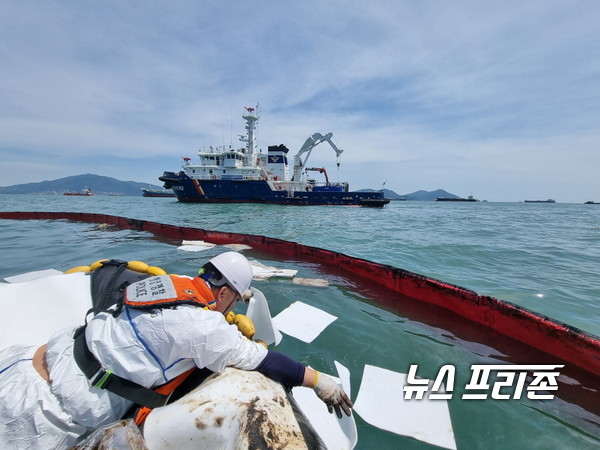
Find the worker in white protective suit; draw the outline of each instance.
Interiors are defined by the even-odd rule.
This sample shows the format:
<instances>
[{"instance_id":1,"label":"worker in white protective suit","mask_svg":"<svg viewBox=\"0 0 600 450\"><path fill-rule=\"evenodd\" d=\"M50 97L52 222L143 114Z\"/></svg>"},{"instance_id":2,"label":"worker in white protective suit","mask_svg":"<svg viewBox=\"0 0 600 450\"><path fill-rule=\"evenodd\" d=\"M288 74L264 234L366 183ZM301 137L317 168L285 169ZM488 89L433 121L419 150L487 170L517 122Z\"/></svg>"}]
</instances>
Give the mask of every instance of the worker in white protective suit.
<instances>
[{"instance_id":1,"label":"worker in white protective suit","mask_svg":"<svg viewBox=\"0 0 600 450\"><path fill-rule=\"evenodd\" d=\"M210 260L195 279L166 275L147 278L127 286L123 307L99 313L75 333L72 328L55 334L46 345L39 348L14 346L0 352L0 448L42 448L46 449L69 448L95 429L120 419L138 400L139 392L149 392L194 367L220 372L229 366L245 370L255 370L287 386L311 386L319 398L341 418L343 410L348 416L353 403L332 379L287 357L243 336L236 327L230 326L224 317L242 297L252 281L252 269L247 259L237 252L226 252Z\"/></svg>"}]
</instances>

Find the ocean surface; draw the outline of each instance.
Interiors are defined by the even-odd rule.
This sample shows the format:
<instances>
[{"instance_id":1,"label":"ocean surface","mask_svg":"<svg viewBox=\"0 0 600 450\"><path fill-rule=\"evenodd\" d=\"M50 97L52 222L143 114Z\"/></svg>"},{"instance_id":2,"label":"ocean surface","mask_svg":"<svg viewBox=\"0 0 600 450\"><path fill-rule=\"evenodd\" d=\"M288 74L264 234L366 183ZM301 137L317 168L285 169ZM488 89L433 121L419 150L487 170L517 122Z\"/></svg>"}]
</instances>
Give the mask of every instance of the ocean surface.
<instances>
[{"instance_id":1,"label":"ocean surface","mask_svg":"<svg viewBox=\"0 0 600 450\"><path fill-rule=\"evenodd\" d=\"M0 195L0 211L58 211L100 213L212 230L268 236L332 250L426 275L519 305L600 336L600 205L571 204L392 202L383 209L312 206L303 207L247 204L229 205L182 204L171 198L118 197L114 196L76 197L33 195ZM434 379L442 364L455 364L458 381L469 381L471 364L501 362L503 351L492 342L473 342L428 320L384 309L363 291L352 290L352 284L332 278L328 289L300 287L280 278L255 283L265 293L274 316L297 299L340 317L310 345L286 336L278 349L324 372L335 373L333 361L337 360L351 370L352 398L357 396L365 363L406 374L409 364L419 364L419 375ZM131 230L110 231L97 229L94 224L64 221L26 221L0 220L0 278L43 268L66 269L105 258L140 260L159 266L172 273L194 274L198 267L221 250L186 252L177 249L180 243L158 239L148 233ZM516 400L465 401L454 395L449 407L458 448L600 448L600 417L577 402L557 397L550 401ZM435 448L422 442L375 428L356 416L359 433L358 448ZM300 270L298 276L328 278L316 268L291 261L260 260L267 265ZM600 403L600 392L590 390L587 394Z\"/></svg>"}]
</instances>

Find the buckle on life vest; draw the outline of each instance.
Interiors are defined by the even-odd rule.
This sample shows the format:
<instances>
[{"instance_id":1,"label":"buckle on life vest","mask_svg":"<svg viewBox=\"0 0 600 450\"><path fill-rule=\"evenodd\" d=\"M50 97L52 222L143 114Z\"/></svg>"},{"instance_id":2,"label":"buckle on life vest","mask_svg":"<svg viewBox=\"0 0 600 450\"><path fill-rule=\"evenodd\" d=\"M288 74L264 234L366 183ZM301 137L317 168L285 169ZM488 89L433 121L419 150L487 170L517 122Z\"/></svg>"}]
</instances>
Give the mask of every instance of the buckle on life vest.
<instances>
[{"instance_id":1,"label":"buckle on life vest","mask_svg":"<svg viewBox=\"0 0 600 450\"><path fill-rule=\"evenodd\" d=\"M100 389L104 389L104 386L109 379L113 374L112 369L105 370L101 368L94 377L92 381L91 382L92 386L96 387Z\"/></svg>"}]
</instances>

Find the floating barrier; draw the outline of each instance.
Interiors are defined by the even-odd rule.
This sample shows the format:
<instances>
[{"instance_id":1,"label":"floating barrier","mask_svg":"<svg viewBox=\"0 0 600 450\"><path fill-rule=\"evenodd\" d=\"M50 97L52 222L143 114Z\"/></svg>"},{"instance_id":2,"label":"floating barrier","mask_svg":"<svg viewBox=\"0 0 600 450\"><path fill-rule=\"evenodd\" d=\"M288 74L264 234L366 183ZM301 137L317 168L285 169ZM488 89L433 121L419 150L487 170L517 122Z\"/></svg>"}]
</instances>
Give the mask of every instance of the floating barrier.
<instances>
[{"instance_id":1,"label":"floating barrier","mask_svg":"<svg viewBox=\"0 0 600 450\"><path fill-rule=\"evenodd\" d=\"M148 232L160 237L178 240L201 240L219 245L226 245L234 243L249 245L256 251L282 259L290 259L316 264L335 274L362 279L374 285L385 287L399 295L384 303L388 307L394 307L394 303L400 304L408 299L423 304L435 305L485 327L578 367L596 376L600 375L600 338L581 330L514 304L475 292L471 290L391 266L349 256L341 253L274 238L262 236L205 230L197 228L177 226L148 221L101 214L66 212L0 212L0 219L27 220L50 220L61 219L110 225L120 229L130 229Z\"/></svg>"}]
</instances>

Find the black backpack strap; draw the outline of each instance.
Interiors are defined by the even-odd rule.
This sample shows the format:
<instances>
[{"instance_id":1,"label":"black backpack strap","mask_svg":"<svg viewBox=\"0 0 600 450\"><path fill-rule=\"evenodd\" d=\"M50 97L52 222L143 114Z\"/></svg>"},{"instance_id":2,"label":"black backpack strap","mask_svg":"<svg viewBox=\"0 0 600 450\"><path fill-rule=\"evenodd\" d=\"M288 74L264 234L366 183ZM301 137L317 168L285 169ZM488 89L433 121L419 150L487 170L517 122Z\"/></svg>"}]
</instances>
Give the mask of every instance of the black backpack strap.
<instances>
[{"instance_id":1,"label":"black backpack strap","mask_svg":"<svg viewBox=\"0 0 600 450\"><path fill-rule=\"evenodd\" d=\"M127 262L113 259L102 262L102 265L93 272L91 277L91 289L92 303L95 314L104 311L117 302L113 295L118 278L127 267Z\"/></svg>"},{"instance_id":2,"label":"black backpack strap","mask_svg":"<svg viewBox=\"0 0 600 450\"><path fill-rule=\"evenodd\" d=\"M92 272L91 279L91 290L92 302L94 314L108 310L112 305L117 305L117 308L113 315L118 315L122 308L122 302L126 286L133 283L149 277L149 275L137 272L127 269L128 263L117 259L111 259L102 263L102 265Z\"/></svg>"},{"instance_id":3,"label":"black backpack strap","mask_svg":"<svg viewBox=\"0 0 600 450\"><path fill-rule=\"evenodd\" d=\"M136 404L150 408L162 406L166 404L169 396L160 394L152 390L123 378L116 375L110 370L105 370L88 348L85 336L85 325L76 330L74 334L74 356L76 363L94 387L107 390L126 399L131 401Z\"/></svg>"}]
</instances>

